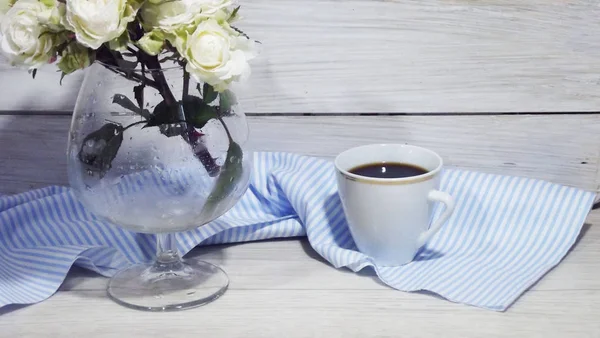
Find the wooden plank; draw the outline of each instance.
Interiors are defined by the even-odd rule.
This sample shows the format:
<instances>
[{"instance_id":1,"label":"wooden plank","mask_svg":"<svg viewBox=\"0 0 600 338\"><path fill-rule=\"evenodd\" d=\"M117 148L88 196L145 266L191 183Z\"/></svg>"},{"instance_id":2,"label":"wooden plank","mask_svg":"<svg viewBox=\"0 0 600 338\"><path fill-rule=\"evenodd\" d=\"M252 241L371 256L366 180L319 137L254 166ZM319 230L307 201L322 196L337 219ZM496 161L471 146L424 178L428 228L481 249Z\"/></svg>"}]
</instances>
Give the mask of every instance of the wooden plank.
<instances>
[{"instance_id":1,"label":"wooden plank","mask_svg":"<svg viewBox=\"0 0 600 338\"><path fill-rule=\"evenodd\" d=\"M16 113L25 114L34 112L52 114L63 111L71 112L74 107L76 98L83 79L83 71L64 78L61 86L60 81L60 73L56 72L52 66L48 66L37 72L35 80L26 70L16 68L12 68L2 63L0 58L0 112L5 113Z\"/></svg>"},{"instance_id":2,"label":"wooden plank","mask_svg":"<svg viewBox=\"0 0 600 338\"><path fill-rule=\"evenodd\" d=\"M412 116L310 117L265 117L252 119L251 135L254 148L260 150L297 152L309 155L331 158L347 148L368 143L410 143L430 148L439 153L448 166L493 173L531 177L589 189L598 189L598 183L595 178L600 159L600 140L597 132L600 128L600 115L576 116L521 115L517 116Z\"/></svg>"},{"instance_id":3,"label":"wooden plank","mask_svg":"<svg viewBox=\"0 0 600 338\"><path fill-rule=\"evenodd\" d=\"M195 248L188 256L200 258L222 267L230 277L232 290L344 290L374 290L395 292L394 290L380 282L369 268L357 274L345 268L336 269L318 255L311 247L306 238L301 239L274 240L224 245L216 245ZM584 290L593 290L600 291L600 279L597 274L600 269L600 211L595 211L590 214L579 239L571 251L562 262L530 290L538 292ZM106 289L107 278L80 268L74 267L61 287L60 292L87 291L102 291Z\"/></svg>"},{"instance_id":4,"label":"wooden plank","mask_svg":"<svg viewBox=\"0 0 600 338\"><path fill-rule=\"evenodd\" d=\"M363 144L385 142L411 143L431 148L440 153L449 166L502 174L516 175L539 178L592 190L598 190L597 174L600 161L600 115L538 115L518 116L378 116L342 117L338 116L320 117L249 117L251 134L250 149L262 151L285 151L333 159L335 155L347 148ZM4 145L0 153L0 193L16 193L39 187L56 184L67 185L65 150L70 118L66 116L0 116L0 144Z\"/></svg>"},{"instance_id":5,"label":"wooden plank","mask_svg":"<svg viewBox=\"0 0 600 338\"><path fill-rule=\"evenodd\" d=\"M600 63L600 41L593 32L600 32L600 8L595 0L494 0L476 1L454 0L369 1L361 0L340 1L330 0L253 0L242 3L245 20L239 24L243 30L262 42L263 54L254 64L253 76L242 96L249 112L263 113L416 112L571 112L600 110L600 93L598 86ZM28 74L4 68L0 69L0 110L72 110L81 74L74 74L63 87L58 87L58 76L52 67L40 72L38 81L31 81Z\"/></svg>"},{"instance_id":6,"label":"wooden plank","mask_svg":"<svg viewBox=\"0 0 600 338\"><path fill-rule=\"evenodd\" d=\"M597 337L600 333L600 322L596 319L600 309L600 291L590 290L555 292L531 292L522 297L520 302L504 314L455 304L424 295L372 290L266 290L229 290L222 298L206 306L181 312L161 313L139 312L123 308L109 300L102 291L65 292L46 302L3 314L0 323L0 336L5 337L54 337L58 336L115 337L321 337L458 337L464 338L497 337Z\"/></svg>"}]
</instances>

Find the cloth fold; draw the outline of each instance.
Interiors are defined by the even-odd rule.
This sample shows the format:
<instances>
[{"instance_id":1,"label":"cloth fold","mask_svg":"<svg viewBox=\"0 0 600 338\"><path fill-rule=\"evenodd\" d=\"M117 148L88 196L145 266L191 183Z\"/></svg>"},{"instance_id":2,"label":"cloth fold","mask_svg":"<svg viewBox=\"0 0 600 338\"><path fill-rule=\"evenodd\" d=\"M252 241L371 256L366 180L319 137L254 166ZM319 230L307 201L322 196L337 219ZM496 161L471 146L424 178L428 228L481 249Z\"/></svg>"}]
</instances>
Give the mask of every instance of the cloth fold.
<instances>
[{"instance_id":1,"label":"cloth fold","mask_svg":"<svg viewBox=\"0 0 600 338\"><path fill-rule=\"evenodd\" d=\"M412 263L398 267L377 267L371 258L358 251L348 229L336 186L334 167L330 161L287 153L258 152L254 154L254 168L249 189L238 203L222 217L197 229L177 234L178 249L182 256L198 245L252 241L273 238L306 236L314 250L336 268L347 268L353 271L372 268L381 281L393 288L404 291L431 291L451 301L503 312L526 290L561 261L575 241L595 198L595 193L534 179L496 175L448 168L442 173L441 188L456 199L456 208L451 218L426 246L419 251ZM127 231L94 216L81 205L68 187L52 186L11 196L0 197L0 307L10 304L32 304L48 298L59 288L73 263L108 277L131 264L151 261L155 253L155 236ZM437 206L432 219L438 218L443 208Z\"/></svg>"}]
</instances>

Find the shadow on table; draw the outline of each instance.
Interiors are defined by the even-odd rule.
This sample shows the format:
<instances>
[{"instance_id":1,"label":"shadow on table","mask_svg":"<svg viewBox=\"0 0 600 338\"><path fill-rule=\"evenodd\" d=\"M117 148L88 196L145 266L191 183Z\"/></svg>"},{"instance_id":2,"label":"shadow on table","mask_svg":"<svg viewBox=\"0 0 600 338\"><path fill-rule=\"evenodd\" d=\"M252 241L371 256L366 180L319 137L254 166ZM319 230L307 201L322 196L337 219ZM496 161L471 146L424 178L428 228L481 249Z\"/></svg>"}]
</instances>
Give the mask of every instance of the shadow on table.
<instances>
[{"instance_id":1,"label":"shadow on table","mask_svg":"<svg viewBox=\"0 0 600 338\"><path fill-rule=\"evenodd\" d=\"M70 271L68 276L59 289L61 291L76 291L78 296L85 298L107 298L106 290L110 278L102 276L92 271L75 266ZM225 245L212 245L209 247L201 247L194 249L184 256L183 259L194 258L198 258L219 266L226 265Z\"/></svg>"},{"instance_id":2,"label":"shadow on table","mask_svg":"<svg viewBox=\"0 0 600 338\"><path fill-rule=\"evenodd\" d=\"M76 266L72 266L67 275L67 276L59 288L58 292L59 291L65 292L66 291L89 291L105 289L108 278L101 275L95 272Z\"/></svg>"},{"instance_id":3,"label":"shadow on table","mask_svg":"<svg viewBox=\"0 0 600 338\"><path fill-rule=\"evenodd\" d=\"M16 305L12 304L4 307L0 308L0 317L12 312L22 309L31 305Z\"/></svg>"},{"instance_id":4,"label":"shadow on table","mask_svg":"<svg viewBox=\"0 0 600 338\"><path fill-rule=\"evenodd\" d=\"M389 288L389 286L382 282L378 277L372 267L367 267L357 272L354 272L346 268L338 269L340 273L356 275L366 278L372 279L376 283L382 286ZM300 241L302 248L307 255L311 258L325 264L334 270L334 267L314 250L307 239L305 238Z\"/></svg>"}]
</instances>

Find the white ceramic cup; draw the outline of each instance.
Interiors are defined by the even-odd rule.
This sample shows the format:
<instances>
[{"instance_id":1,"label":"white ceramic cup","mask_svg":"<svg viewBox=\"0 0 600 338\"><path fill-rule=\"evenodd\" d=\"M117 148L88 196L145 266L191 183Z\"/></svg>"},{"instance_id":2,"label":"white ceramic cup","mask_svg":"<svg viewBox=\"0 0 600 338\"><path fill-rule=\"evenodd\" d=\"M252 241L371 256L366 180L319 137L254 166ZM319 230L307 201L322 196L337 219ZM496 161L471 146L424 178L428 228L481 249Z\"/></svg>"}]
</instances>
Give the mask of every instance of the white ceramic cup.
<instances>
[{"instance_id":1,"label":"white ceramic cup","mask_svg":"<svg viewBox=\"0 0 600 338\"><path fill-rule=\"evenodd\" d=\"M398 144L374 144L356 147L345 151L336 157L335 164L339 194L352 236L359 250L374 259L376 264L382 266L398 266L411 262L420 248L438 231L451 215L454 209L454 203L451 195L438 190L443 161L441 157L433 151L417 146ZM356 175L350 172L354 168L365 165L385 162L410 164L427 170L426 174L402 178L376 178ZM429 224L433 210L434 201L445 204L445 210L433 225Z\"/></svg>"}]
</instances>

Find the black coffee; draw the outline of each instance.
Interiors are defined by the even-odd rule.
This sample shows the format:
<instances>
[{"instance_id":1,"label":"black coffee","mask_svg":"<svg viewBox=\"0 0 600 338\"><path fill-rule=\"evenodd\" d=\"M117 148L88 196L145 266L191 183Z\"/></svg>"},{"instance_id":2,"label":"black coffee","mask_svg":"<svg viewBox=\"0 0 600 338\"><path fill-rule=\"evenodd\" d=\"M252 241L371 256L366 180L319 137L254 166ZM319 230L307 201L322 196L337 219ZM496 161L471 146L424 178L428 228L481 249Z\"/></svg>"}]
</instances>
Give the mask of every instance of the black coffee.
<instances>
[{"instance_id":1,"label":"black coffee","mask_svg":"<svg viewBox=\"0 0 600 338\"><path fill-rule=\"evenodd\" d=\"M402 163L389 162L387 163L375 163L363 165L354 168L348 171L357 175L376 178L400 178L416 176L424 174L428 172L426 169L410 164Z\"/></svg>"}]
</instances>

